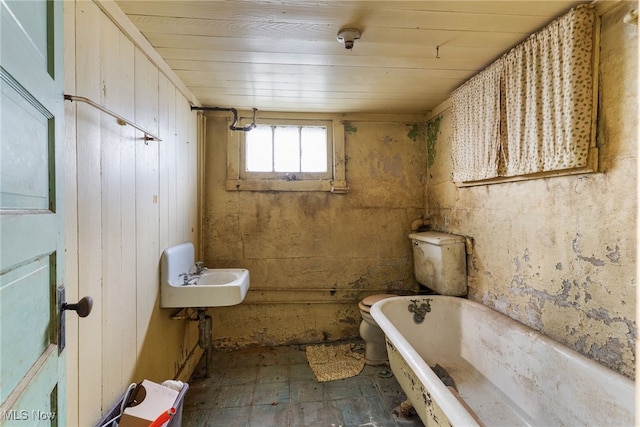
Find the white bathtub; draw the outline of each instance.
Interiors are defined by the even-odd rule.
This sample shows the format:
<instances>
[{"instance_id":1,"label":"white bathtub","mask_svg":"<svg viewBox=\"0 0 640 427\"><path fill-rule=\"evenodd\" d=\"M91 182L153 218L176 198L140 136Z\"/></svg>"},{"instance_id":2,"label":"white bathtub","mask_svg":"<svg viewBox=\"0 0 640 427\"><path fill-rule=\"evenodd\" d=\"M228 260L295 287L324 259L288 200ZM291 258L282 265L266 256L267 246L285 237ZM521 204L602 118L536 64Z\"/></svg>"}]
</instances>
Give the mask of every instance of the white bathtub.
<instances>
[{"instance_id":1,"label":"white bathtub","mask_svg":"<svg viewBox=\"0 0 640 427\"><path fill-rule=\"evenodd\" d=\"M634 426L634 381L599 364L484 305L460 298L443 296L390 297L377 303L371 308L371 314L386 335L391 369L409 399L426 426L567 426ZM431 368L439 364L454 381L461 400L440 380Z\"/></svg>"}]
</instances>

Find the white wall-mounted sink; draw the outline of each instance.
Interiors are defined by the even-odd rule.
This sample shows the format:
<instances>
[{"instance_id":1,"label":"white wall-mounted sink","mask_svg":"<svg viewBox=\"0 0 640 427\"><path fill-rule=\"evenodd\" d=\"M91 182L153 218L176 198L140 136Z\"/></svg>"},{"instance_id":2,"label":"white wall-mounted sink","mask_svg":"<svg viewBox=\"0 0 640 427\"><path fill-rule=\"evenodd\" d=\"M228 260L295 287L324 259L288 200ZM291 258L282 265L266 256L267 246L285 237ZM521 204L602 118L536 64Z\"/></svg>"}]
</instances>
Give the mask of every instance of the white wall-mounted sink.
<instances>
[{"instance_id":1,"label":"white wall-mounted sink","mask_svg":"<svg viewBox=\"0 0 640 427\"><path fill-rule=\"evenodd\" d=\"M183 308L187 307L200 308L239 305L244 299L249 288L250 282L249 270L243 268L229 269L207 269L199 274L194 274L194 249L192 243L186 243L168 248L164 251L161 262L161 296L160 307L165 308Z\"/></svg>"}]
</instances>

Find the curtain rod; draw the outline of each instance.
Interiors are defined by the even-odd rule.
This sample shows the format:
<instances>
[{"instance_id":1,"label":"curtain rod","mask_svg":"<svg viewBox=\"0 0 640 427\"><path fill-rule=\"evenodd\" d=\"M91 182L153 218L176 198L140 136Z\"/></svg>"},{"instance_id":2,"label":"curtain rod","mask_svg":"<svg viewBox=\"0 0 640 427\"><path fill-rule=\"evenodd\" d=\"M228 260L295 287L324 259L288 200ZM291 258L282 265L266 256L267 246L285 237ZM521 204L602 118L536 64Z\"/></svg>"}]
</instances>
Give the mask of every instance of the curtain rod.
<instances>
[{"instance_id":1,"label":"curtain rod","mask_svg":"<svg viewBox=\"0 0 640 427\"><path fill-rule=\"evenodd\" d=\"M108 114L117 119L119 125L129 125L140 131L144 133L144 139L146 144L149 141L162 141L160 137L136 124L128 120L106 108L99 104L85 97L78 96L72 95L64 94L64 99L73 102L73 101L82 102L87 104L103 112Z\"/></svg>"}]
</instances>

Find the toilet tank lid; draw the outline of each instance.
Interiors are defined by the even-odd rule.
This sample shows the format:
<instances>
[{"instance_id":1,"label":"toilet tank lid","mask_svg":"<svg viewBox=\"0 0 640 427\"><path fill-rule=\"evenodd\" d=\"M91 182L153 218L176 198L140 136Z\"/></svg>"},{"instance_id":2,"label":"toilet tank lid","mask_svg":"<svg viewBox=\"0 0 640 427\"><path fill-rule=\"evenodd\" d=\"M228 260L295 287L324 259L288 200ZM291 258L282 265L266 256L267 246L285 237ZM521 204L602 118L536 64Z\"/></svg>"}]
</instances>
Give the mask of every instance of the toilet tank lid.
<instances>
[{"instance_id":1,"label":"toilet tank lid","mask_svg":"<svg viewBox=\"0 0 640 427\"><path fill-rule=\"evenodd\" d=\"M408 235L410 239L424 242L435 245L445 245L449 244L465 242L465 238L463 236L447 233L435 231L426 231L428 232L412 233Z\"/></svg>"}]
</instances>

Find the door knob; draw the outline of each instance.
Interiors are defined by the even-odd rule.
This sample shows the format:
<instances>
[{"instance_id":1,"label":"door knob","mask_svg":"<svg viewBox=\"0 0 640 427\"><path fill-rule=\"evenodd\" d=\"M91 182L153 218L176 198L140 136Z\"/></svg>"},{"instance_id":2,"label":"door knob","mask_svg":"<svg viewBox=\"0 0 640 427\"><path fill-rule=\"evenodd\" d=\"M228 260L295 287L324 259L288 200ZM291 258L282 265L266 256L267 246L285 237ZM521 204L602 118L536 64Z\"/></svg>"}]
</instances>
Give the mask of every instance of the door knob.
<instances>
[{"instance_id":1,"label":"door knob","mask_svg":"<svg viewBox=\"0 0 640 427\"><path fill-rule=\"evenodd\" d=\"M85 296L76 303L74 304L70 304L64 303L62 306L62 311L68 310L72 310L77 312L78 316L82 318L87 317L91 313L93 305L93 299L89 296Z\"/></svg>"}]
</instances>

